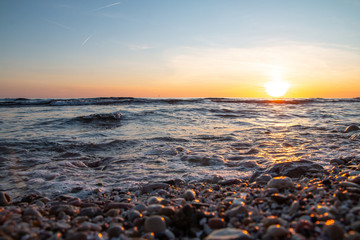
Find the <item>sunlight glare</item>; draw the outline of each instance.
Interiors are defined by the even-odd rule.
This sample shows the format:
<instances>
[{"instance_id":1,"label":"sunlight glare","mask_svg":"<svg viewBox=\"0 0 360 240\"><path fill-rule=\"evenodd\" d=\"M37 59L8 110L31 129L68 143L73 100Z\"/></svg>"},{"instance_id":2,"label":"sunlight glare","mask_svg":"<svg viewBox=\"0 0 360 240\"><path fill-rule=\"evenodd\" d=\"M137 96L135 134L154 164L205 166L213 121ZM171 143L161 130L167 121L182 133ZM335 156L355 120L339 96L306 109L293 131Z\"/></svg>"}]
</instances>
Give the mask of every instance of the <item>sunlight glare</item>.
<instances>
[{"instance_id":1,"label":"sunlight glare","mask_svg":"<svg viewBox=\"0 0 360 240\"><path fill-rule=\"evenodd\" d=\"M273 97L280 97L284 95L285 95L288 90L290 86L288 83L280 80L275 80L270 82L269 82L265 84L265 86L267 94Z\"/></svg>"}]
</instances>

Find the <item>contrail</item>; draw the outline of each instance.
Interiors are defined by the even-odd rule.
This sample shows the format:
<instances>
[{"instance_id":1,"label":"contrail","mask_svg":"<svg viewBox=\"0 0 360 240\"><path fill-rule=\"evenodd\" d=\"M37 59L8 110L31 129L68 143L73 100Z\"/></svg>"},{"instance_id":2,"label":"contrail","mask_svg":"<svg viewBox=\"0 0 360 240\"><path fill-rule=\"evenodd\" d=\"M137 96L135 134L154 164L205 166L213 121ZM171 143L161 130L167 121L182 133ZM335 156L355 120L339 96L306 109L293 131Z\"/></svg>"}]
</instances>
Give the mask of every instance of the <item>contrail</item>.
<instances>
[{"instance_id":1,"label":"contrail","mask_svg":"<svg viewBox=\"0 0 360 240\"><path fill-rule=\"evenodd\" d=\"M101 10L107 8L117 5L121 4L121 2L117 2L115 3L109 4L99 8L92 10L92 12Z\"/></svg>"},{"instance_id":2,"label":"contrail","mask_svg":"<svg viewBox=\"0 0 360 240\"><path fill-rule=\"evenodd\" d=\"M89 36L82 42L81 47L83 47L92 36L91 34L90 36Z\"/></svg>"}]
</instances>

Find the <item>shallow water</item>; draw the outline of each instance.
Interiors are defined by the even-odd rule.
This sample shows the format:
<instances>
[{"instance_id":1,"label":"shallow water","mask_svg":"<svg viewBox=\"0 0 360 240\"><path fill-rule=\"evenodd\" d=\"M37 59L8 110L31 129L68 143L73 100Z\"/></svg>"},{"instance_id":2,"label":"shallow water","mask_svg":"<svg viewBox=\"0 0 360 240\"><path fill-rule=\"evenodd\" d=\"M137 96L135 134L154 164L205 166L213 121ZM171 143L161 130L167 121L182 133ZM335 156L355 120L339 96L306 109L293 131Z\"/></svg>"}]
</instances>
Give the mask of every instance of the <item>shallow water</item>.
<instances>
[{"instance_id":1,"label":"shallow water","mask_svg":"<svg viewBox=\"0 0 360 240\"><path fill-rule=\"evenodd\" d=\"M358 132L344 133L345 128L352 124L359 125L360 107L360 99L288 99L273 101L265 99L151 99L129 98L94 98L90 99L0 99L0 190L16 195L28 192L37 192L47 195L69 193L76 195L84 195L95 189L109 190L113 188L127 188L151 181L162 181L178 178L187 180L208 178L216 174L228 178L248 178L255 170L268 168L277 162L304 159L319 163L326 168L331 159L356 155L360 153Z\"/></svg>"}]
</instances>

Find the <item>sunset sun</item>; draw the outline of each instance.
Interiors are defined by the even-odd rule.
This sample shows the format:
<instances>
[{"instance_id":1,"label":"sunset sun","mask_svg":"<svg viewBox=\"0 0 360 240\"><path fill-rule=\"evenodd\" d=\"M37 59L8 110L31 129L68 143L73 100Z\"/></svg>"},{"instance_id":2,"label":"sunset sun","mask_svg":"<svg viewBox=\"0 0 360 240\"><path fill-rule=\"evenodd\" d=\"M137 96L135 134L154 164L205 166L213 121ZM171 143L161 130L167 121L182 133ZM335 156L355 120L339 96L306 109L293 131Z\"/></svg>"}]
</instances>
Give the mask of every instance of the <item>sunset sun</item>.
<instances>
[{"instance_id":1,"label":"sunset sun","mask_svg":"<svg viewBox=\"0 0 360 240\"><path fill-rule=\"evenodd\" d=\"M274 81L269 82L265 84L265 87L267 94L273 97L280 97L284 95L285 95L288 90L290 86L289 83L282 81L278 80L274 80Z\"/></svg>"}]
</instances>

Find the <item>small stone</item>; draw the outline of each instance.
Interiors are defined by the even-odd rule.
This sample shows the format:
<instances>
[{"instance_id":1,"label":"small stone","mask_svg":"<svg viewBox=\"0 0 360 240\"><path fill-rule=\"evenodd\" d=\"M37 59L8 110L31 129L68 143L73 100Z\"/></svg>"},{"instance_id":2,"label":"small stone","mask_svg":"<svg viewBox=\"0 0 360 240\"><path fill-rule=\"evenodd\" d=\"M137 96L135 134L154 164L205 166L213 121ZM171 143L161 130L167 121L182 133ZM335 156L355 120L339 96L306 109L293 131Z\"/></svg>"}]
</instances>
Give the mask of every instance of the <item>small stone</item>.
<instances>
[{"instance_id":1,"label":"small stone","mask_svg":"<svg viewBox=\"0 0 360 240\"><path fill-rule=\"evenodd\" d=\"M12 199L10 195L4 192L0 192L0 206L6 206L11 204L12 203Z\"/></svg>"},{"instance_id":2,"label":"small stone","mask_svg":"<svg viewBox=\"0 0 360 240\"><path fill-rule=\"evenodd\" d=\"M87 233L83 232L75 232L67 234L66 240L87 240Z\"/></svg>"},{"instance_id":3,"label":"small stone","mask_svg":"<svg viewBox=\"0 0 360 240\"><path fill-rule=\"evenodd\" d=\"M272 225L267 229L266 234L267 236L272 238L277 239L285 238L289 233L290 232L283 227L279 225Z\"/></svg>"},{"instance_id":4,"label":"small stone","mask_svg":"<svg viewBox=\"0 0 360 240\"><path fill-rule=\"evenodd\" d=\"M97 224L89 222L85 222L83 223L82 223L78 229L80 231L95 231L100 232L102 227Z\"/></svg>"},{"instance_id":5,"label":"small stone","mask_svg":"<svg viewBox=\"0 0 360 240\"><path fill-rule=\"evenodd\" d=\"M159 216L157 215L153 215L155 216L151 216L146 219L145 222L144 227L145 225L145 231L148 232L152 232L156 233L165 231L166 229L166 223L164 217Z\"/></svg>"},{"instance_id":6,"label":"small stone","mask_svg":"<svg viewBox=\"0 0 360 240\"><path fill-rule=\"evenodd\" d=\"M149 193L153 191L153 190L160 189L167 189L169 188L169 184L163 183L148 183L150 184L143 185L141 190L143 194L144 193Z\"/></svg>"},{"instance_id":7,"label":"small stone","mask_svg":"<svg viewBox=\"0 0 360 240\"><path fill-rule=\"evenodd\" d=\"M163 198L155 196L151 196L153 197L148 198L147 203L147 205L155 204L159 204L163 199Z\"/></svg>"},{"instance_id":8,"label":"small stone","mask_svg":"<svg viewBox=\"0 0 360 240\"><path fill-rule=\"evenodd\" d=\"M289 189L294 188L294 184L290 178L289 177L281 176L279 177L275 177L269 181L269 183L267 185L268 188L276 188L280 190L287 189Z\"/></svg>"},{"instance_id":9,"label":"small stone","mask_svg":"<svg viewBox=\"0 0 360 240\"><path fill-rule=\"evenodd\" d=\"M247 232L239 229L231 228L225 228L217 230L216 230L212 232L209 236L206 237L206 240L252 240L252 239L248 234Z\"/></svg>"},{"instance_id":10,"label":"small stone","mask_svg":"<svg viewBox=\"0 0 360 240\"><path fill-rule=\"evenodd\" d=\"M354 125L351 125L347 127L346 128L344 132L346 133L354 131L356 131L360 130L360 128L358 126Z\"/></svg>"},{"instance_id":11,"label":"small stone","mask_svg":"<svg viewBox=\"0 0 360 240\"><path fill-rule=\"evenodd\" d=\"M120 213L120 209L111 209L107 211L104 215L107 217L115 217L119 215Z\"/></svg>"},{"instance_id":12,"label":"small stone","mask_svg":"<svg viewBox=\"0 0 360 240\"><path fill-rule=\"evenodd\" d=\"M142 215L139 211L135 210L131 210L129 211L128 212L128 219L132 222L136 219L142 217Z\"/></svg>"},{"instance_id":13,"label":"small stone","mask_svg":"<svg viewBox=\"0 0 360 240\"><path fill-rule=\"evenodd\" d=\"M290 197L283 194L277 193L275 193L271 195L271 197L276 203L280 204L284 204L288 202L289 198Z\"/></svg>"},{"instance_id":14,"label":"small stone","mask_svg":"<svg viewBox=\"0 0 360 240\"><path fill-rule=\"evenodd\" d=\"M57 215L61 212L63 212L67 214L68 215L73 216L79 213L79 207L73 206L72 205L60 204L61 205L56 205L50 208L50 214L58 216Z\"/></svg>"},{"instance_id":15,"label":"small stone","mask_svg":"<svg viewBox=\"0 0 360 240\"><path fill-rule=\"evenodd\" d=\"M215 217L208 219L208 224L210 228L215 229L219 229L224 228L226 224L225 223L224 219L216 217Z\"/></svg>"},{"instance_id":16,"label":"small stone","mask_svg":"<svg viewBox=\"0 0 360 240\"><path fill-rule=\"evenodd\" d=\"M96 216L101 213L99 208L97 207L89 207L81 209L79 215L82 216L89 216L87 217L92 218Z\"/></svg>"},{"instance_id":17,"label":"small stone","mask_svg":"<svg viewBox=\"0 0 360 240\"><path fill-rule=\"evenodd\" d=\"M124 228L120 225L118 224L114 224L110 226L107 231L109 238L109 239L114 238L120 237L120 235L124 232Z\"/></svg>"},{"instance_id":18,"label":"small stone","mask_svg":"<svg viewBox=\"0 0 360 240\"><path fill-rule=\"evenodd\" d=\"M25 211L24 209L23 216L26 217L30 217L38 219L41 219L42 217L41 213L37 210L31 207L27 208Z\"/></svg>"},{"instance_id":19,"label":"small stone","mask_svg":"<svg viewBox=\"0 0 360 240\"><path fill-rule=\"evenodd\" d=\"M134 207L134 205L130 203L116 202L112 202L110 203L105 207L105 211L107 211L111 209L123 209L128 210Z\"/></svg>"},{"instance_id":20,"label":"small stone","mask_svg":"<svg viewBox=\"0 0 360 240\"><path fill-rule=\"evenodd\" d=\"M163 205L159 204L151 204L153 205L149 205L147 208L147 212L153 215L158 214L159 214L159 213L164 207Z\"/></svg>"},{"instance_id":21,"label":"small stone","mask_svg":"<svg viewBox=\"0 0 360 240\"><path fill-rule=\"evenodd\" d=\"M298 201L293 201L288 210L288 214L293 215L295 215L299 209L300 207L300 205Z\"/></svg>"},{"instance_id":22,"label":"small stone","mask_svg":"<svg viewBox=\"0 0 360 240\"><path fill-rule=\"evenodd\" d=\"M340 240L344 239L345 233L344 229L337 223L333 220L327 220L323 228L323 232L326 237L328 237L329 240Z\"/></svg>"},{"instance_id":23,"label":"small stone","mask_svg":"<svg viewBox=\"0 0 360 240\"><path fill-rule=\"evenodd\" d=\"M247 217L249 213L249 212L246 206L238 206L236 207L235 207L231 209L226 211L225 213L225 217L228 218L237 217L235 216L242 215L243 217Z\"/></svg>"},{"instance_id":24,"label":"small stone","mask_svg":"<svg viewBox=\"0 0 360 240\"><path fill-rule=\"evenodd\" d=\"M352 229L360 233L360 219L359 221L353 222L351 225L351 229Z\"/></svg>"},{"instance_id":25,"label":"small stone","mask_svg":"<svg viewBox=\"0 0 360 240\"><path fill-rule=\"evenodd\" d=\"M194 200L196 196L196 194L194 190L186 190L184 193L183 198L184 196L185 200L190 201Z\"/></svg>"}]
</instances>

